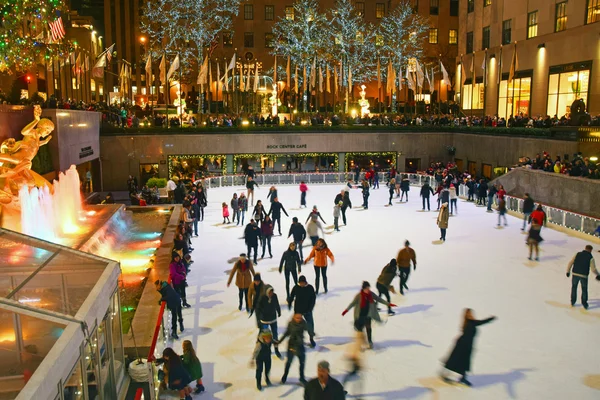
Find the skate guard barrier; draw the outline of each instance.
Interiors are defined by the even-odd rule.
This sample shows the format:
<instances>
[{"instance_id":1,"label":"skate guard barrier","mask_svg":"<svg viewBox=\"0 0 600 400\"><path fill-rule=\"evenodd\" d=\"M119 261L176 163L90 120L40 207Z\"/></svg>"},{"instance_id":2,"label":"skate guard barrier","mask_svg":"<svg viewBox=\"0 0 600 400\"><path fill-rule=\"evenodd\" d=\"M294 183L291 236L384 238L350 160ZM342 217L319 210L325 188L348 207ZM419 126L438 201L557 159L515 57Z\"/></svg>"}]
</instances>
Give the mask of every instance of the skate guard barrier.
<instances>
[{"instance_id":1,"label":"skate guard barrier","mask_svg":"<svg viewBox=\"0 0 600 400\"><path fill-rule=\"evenodd\" d=\"M591 216L581 214L536 202L536 204L541 204L546 214L548 222L557 226L588 235L593 236L595 231L600 224L600 220ZM523 209L524 199L519 197L506 195L506 206L508 210L523 216ZM468 188L463 183L459 187L459 197L463 199L468 199ZM497 206L497 197L494 195L494 205Z\"/></svg>"}]
</instances>

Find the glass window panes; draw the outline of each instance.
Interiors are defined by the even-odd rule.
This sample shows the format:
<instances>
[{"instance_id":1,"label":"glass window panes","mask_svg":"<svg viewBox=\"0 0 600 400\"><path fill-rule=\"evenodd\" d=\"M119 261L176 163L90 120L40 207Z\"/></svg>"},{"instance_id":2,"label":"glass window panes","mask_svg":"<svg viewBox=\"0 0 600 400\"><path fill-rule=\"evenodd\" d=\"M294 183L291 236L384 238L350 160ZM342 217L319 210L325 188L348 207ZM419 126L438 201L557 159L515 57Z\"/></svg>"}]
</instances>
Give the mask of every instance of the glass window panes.
<instances>
[{"instance_id":1,"label":"glass window panes","mask_svg":"<svg viewBox=\"0 0 600 400\"><path fill-rule=\"evenodd\" d=\"M247 20L252 20L254 19L253 10L254 12L253 5L254 4L245 4L244 7L244 19Z\"/></svg>"},{"instance_id":2,"label":"glass window panes","mask_svg":"<svg viewBox=\"0 0 600 400\"><path fill-rule=\"evenodd\" d=\"M274 46L274 37L273 33L269 32L265 33L265 48L273 48Z\"/></svg>"},{"instance_id":3,"label":"glass window panes","mask_svg":"<svg viewBox=\"0 0 600 400\"><path fill-rule=\"evenodd\" d=\"M484 109L484 87L483 83L477 83L473 86L472 84L467 84L463 86L462 101L462 108L470 110L471 109Z\"/></svg>"},{"instance_id":4,"label":"glass window panes","mask_svg":"<svg viewBox=\"0 0 600 400\"><path fill-rule=\"evenodd\" d=\"M487 26L482 29L482 49L485 49L483 50L490 48L490 28L491 27Z\"/></svg>"},{"instance_id":5,"label":"glass window panes","mask_svg":"<svg viewBox=\"0 0 600 400\"><path fill-rule=\"evenodd\" d=\"M587 14L586 23L589 24L594 23L600 21L600 0L587 0Z\"/></svg>"},{"instance_id":6,"label":"glass window panes","mask_svg":"<svg viewBox=\"0 0 600 400\"><path fill-rule=\"evenodd\" d=\"M459 4L459 0L450 0L450 16L458 16Z\"/></svg>"},{"instance_id":7,"label":"glass window panes","mask_svg":"<svg viewBox=\"0 0 600 400\"><path fill-rule=\"evenodd\" d=\"M537 10L532 12L528 13L528 21L527 38L529 39L537 36L538 24L538 14Z\"/></svg>"},{"instance_id":8,"label":"glass window panes","mask_svg":"<svg viewBox=\"0 0 600 400\"><path fill-rule=\"evenodd\" d=\"M484 7L490 6L492 4L492 0L484 0Z\"/></svg>"},{"instance_id":9,"label":"glass window panes","mask_svg":"<svg viewBox=\"0 0 600 400\"><path fill-rule=\"evenodd\" d=\"M294 7L292 6L286 6L285 9L285 18L288 20L294 20Z\"/></svg>"},{"instance_id":10,"label":"glass window panes","mask_svg":"<svg viewBox=\"0 0 600 400\"><path fill-rule=\"evenodd\" d=\"M504 22L503 20L502 31L502 45L506 45L511 43L512 34L511 36L511 29L512 23L511 25L511 20L505 20Z\"/></svg>"},{"instance_id":11,"label":"glass window panes","mask_svg":"<svg viewBox=\"0 0 600 400\"><path fill-rule=\"evenodd\" d=\"M558 32L565 30L567 27L567 7L568 1L564 1L556 4L555 19L555 31Z\"/></svg>"},{"instance_id":12,"label":"glass window panes","mask_svg":"<svg viewBox=\"0 0 600 400\"><path fill-rule=\"evenodd\" d=\"M274 20L274 13L275 15L274 5L265 5L265 20Z\"/></svg>"},{"instance_id":13,"label":"glass window panes","mask_svg":"<svg viewBox=\"0 0 600 400\"><path fill-rule=\"evenodd\" d=\"M223 35L223 46L226 47L231 47L233 44L233 34L230 32L224 32Z\"/></svg>"},{"instance_id":14,"label":"glass window panes","mask_svg":"<svg viewBox=\"0 0 600 400\"><path fill-rule=\"evenodd\" d=\"M84 400L83 387L83 380L81 368L81 361L82 360L78 359L69 377L64 381L63 388L63 394L65 400Z\"/></svg>"},{"instance_id":15,"label":"glass window panes","mask_svg":"<svg viewBox=\"0 0 600 400\"><path fill-rule=\"evenodd\" d=\"M375 40L376 47L377 46L383 46L384 44L384 40L382 35L376 35Z\"/></svg>"},{"instance_id":16,"label":"glass window panes","mask_svg":"<svg viewBox=\"0 0 600 400\"><path fill-rule=\"evenodd\" d=\"M475 0L467 0L467 9L469 13L474 11Z\"/></svg>"},{"instance_id":17,"label":"glass window panes","mask_svg":"<svg viewBox=\"0 0 600 400\"><path fill-rule=\"evenodd\" d=\"M457 44L458 38L458 31L453 29L450 29L449 32L449 44Z\"/></svg>"},{"instance_id":18,"label":"glass window panes","mask_svg":"<svg viewBox=\"0 0 600 400\"><path fill-rule=\"evenodd\" d=\"M547 114L551 116L555 115L559 118L566 115L570 112L570 105L577 99L582 99L587 106L589 87L589 80L590 70L582 70L580 71L572 71L549 75L548 99Z\"/></svg>"},{"instance_id":19,"label":"glass window panes","mask_svg":"<svg viewBox=\"0 0 600 400\"><path fill-rule=\"evenodd\" d=\"M525 77L523 78L515 78L509 84L507 80L502 80L500 84L498 108L498 116L507 119L513 116L522 114L525 115L529 115L531 95L531 77Z\"/></svg>"},{"instance_id":20,"label":"glass window panes","mask_svg":"<svg viewBox=\"0 0 600 400\"><path fill-rule=\"evenodd\" d=\"M253 48L254 46L254 33L252 32L245 32L244 35L244 47L249 48Z\"/></svg>"},{"instance_id":21,"label":"glass window panes","mask_svg":"<svg viewBox=\"0 0 600 400\"><path fill-rule=\"evenodd\" d=\"M365 13L365 3L363 2L357 2L355 3L357 14L364 17Z\"/></svg>"},{"instance_id":22,"label":"glass window panes","mask_svg":"<svg viewBox=\"0 0 600 400\"><path fill-rule=\"evenodd\" d=\"M436 28L430 28L429 31L429 43L432 44L437 44L438 42L438 29Z\"/></svg>"},{"instance_id":23,"label":"glass window panes","mask_svg":"<svg viewBox=\"0 0 600 400\"><path fill-rule=\"evenodd\" d=\"M430 15L438 15L439 13L439 0L430 0Z\"/></svg>"},{"instance_id":24,"label":"glass window panes","mask_svg":"<svg viewBox=\"0 0 600 400\"><path fill-rule=\"evenodd\" d=\"M376 18L379 19L383 18L385 15L385 3L376 3Z\"/></svg>"},{"instance_id":25,"label":"glass window panes","mask_svg":"<svg viewBox=\"0 0 600 400\"><path fill-rule=\"evenodd\" d=\"M466 41L466 53L472 53L473 51L473 32L467 32Z\"/></svg>"}]
</instances>

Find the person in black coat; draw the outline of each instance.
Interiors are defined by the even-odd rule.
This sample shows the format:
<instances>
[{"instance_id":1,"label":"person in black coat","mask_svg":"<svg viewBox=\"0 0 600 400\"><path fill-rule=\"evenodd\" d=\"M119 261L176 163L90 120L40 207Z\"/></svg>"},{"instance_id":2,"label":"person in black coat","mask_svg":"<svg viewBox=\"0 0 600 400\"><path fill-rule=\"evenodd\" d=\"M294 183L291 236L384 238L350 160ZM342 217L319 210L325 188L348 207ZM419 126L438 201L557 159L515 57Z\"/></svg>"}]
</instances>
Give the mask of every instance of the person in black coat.
<instances>
[{"instance_id":1,"label":"person in black coat","mask_svg":"<svg viewBox=\"0 0 600 400\"><path fill-rule=\"evenodd\" d=\"M298 217L293 217L292 221L293 221L291 226L289 230L288 237L293 236L294 243L296 244L296 248L300 254L300 258L303 259L303 254L302 245L306 237L306 231L303 225L298 222Z\"/></svg>"},{"instance_id":2,"label":"person in black coat","mask_svg":"<svg viewBox=\"0 0 600 400\"><path fill-rule=\"evenodd\" d=\"M407 176L405 175L402 179L400 183L401 194L400 201L402 201L404 197L405 195L406 197L406 201L408 201L408 193L410 190L410 182Z\"/></svg>"},{"instance_id":3,"label":"person in black coat","mask_svg":"<svg viewBox=\"0 0 600 400\"><path fill-rule=\"evenodd\" d=\"M428 182L425 182L421 188L420 193L421 198L422 196L422 210L425 210L425 206L427 202L427 208L429 212L430 210L430 195L433 195L434 193L433 189L431 187Z\"/></svg>"},{"instance_id":4,"label":"person in black coat","mask_svg":"<svg viewBox=\"0 0 600 400\"><path fill-rule=\"evenodd\" d=\"M271 356L272 334L269 330L262 330L258 335L255 348L252 357L251 364L255 364L256 368L256 381L258 390L262 392L262 386L261 382L264 369L266 385L271 387L271 382L269 378L269 374L271 369Z\"/></svg>"},{"instance_id":5,"label":"person in black coat","mask_svg":"<svg viewBox=\"0 0 600 400\"><path fill-rule=\"evenodd\" d=\"M368 199L370 195L369 183L364 179L363 178L361 189L362 189L363 201L363 205L364 209L368 209Z\"/></svg>"},{"instance_id":6,"label":"person in black coat","mask_svg":"<svg viewBox=\"0 0 600 400\"><path fill-rule=\"evenodd\" d=\"M484 179L481 179L477 188L478 192L478 198L477 205L486 205L486 200L488 188L488 184L486 183Z\"/></svg>"},{"instance_id":7,"label":"person in black coat","mask_svg":"<svg viewBox=\"0 0 600 400\"><path fill-rule=\"evenodd\" d=\"M464 312L462 331L462 335L457 339L455 346L445 364L446 369L461 375L460 383L470 386L472 385L467 379L467 373L471 368L471 360L472 356L474 339L477 333L477 327L489 323L497 318L493 316L483 320L476 320L471 309L467 308ZM443 372L442 379L448 381L449 379Z\"/></svg>"},{"instance_id":8,"label":"person in black coat","mask_svg":"<svg viewBox=\"0 0 600 400\"><path fill-rule=\"evenodd\" d=\"M163 354L162 358L155 360L159 363L165 363L168 371L168 388L172 390L178 390L180 398L187 400L191 400L192 398L190 394L193 390L187 384L193 380L185 368L180 357L172 348L168 347L163 350Z\"/></svg>"},{"instance_id":9,"label":"person in black coat","mask_svg":"<svg viewBox=\"0 0 600 400\"><path fill-rule=\"evenodd\" d=\"M267 214L265 210L261 200L258 200L256 205L254 208L252 215L254 219L258 222L262 222Z\"/></svg>"},{"instance_id":10,"label":"person in black coat","mask_svg":"<svg viewBox=\"0 0 600 400\"><path fill-rule=\"evenodd\" d=\"M277 225L280 237L282 235L281 230L281 210L288 218L289 216L283 205L279 202L278 197L275 197L272 202L268 215L272 217L273 222L273 226Z\"/></svg>"},{"instance_id":11,"label":"person in black coat","mask_svg":"<svg viewBox=\"0 0 600 400\"><path fill-rule=\"evenodd\" d=\"M521 230L524 231L527 225L529 218L529 217L534 210L535 206L533 199L530 197L529 193L525 193L525 195L523 205L523 212L524 216L523 223Z\"/></svg>"},{"instance_id":12,"label":"person in black coat","mask_svg":"<svg viewBox=\"0 0 600 400\"><path fill-rule=\"evenodd\" d=\"M277 317L281 317L281 310L277 295L274 292L272 285L266 285L265 295L259 298L255 313L260 317L260 330L270 328L275 342L275 353L278 358L282 358L281 353L279 352L277 343L278 337Z\"/></svg>"},{"instance_id":13,"label":"person in black coat","mask_svg":"<svg viewBox=\"0 0 600 400\"><path fill-rule=\"evenodd\" d=\"M312 379L306 384L304 394L304 400L344 400L346 399L344 387L339 381L330 376L329 365L328 361L322 361L318 363L317 378Z\"/></svg>"},{"instance_id":14,"label":"person in black coat","mask_svg":"<svg viewBox=\"0 0 600 400\"><path fill-rule=\"evenodd\" d=\"M388 205L393 205L392 203L393 195L395 191L395 186L396 180L395 178L391 178L388 185L389 189L389 198Z\"/></svg>"},{"instance_id":15,"label":"person in black coat","mask_svg":"<svg viewBox=\"0 0 600 400\"><path fill-rule=\"evenodd\" d=\"M290 309L293 301L294 303L294 313L302 315L308 326L310 331L314 331L314 319L312 314L316 301L316 294L312 285L308 284L305 276L301 275L299 278L298 283L292 290L288 302L288 309ZM315 346L314 340L311 337L311 346Z\"/></svg>"},{"instance_id":16,"label":"person in black coat","mask_svg":"<svg viewBox=\"0 0 600 400\"><path fill-rule=\"evenodd\" d=\"M245 242L247 246L247 256L249 260L251 257L251 250L254 249L254 261L253 259L254 264L257 264L258 243L261 236L261 232L259 228L254 219L251 219L250 223L246 227L244 232L244 236Z\"/></svg>"},{"instance_id":17,"label":"person in black coat","mask_svg":"<svg viewBox=\"0 0 600 400\"><path fill-rule=\"evenodd\" d=\"M161 298L159 304L164 301L166 302L166 307L171 311L172 329L172 338L178 339L177 330L177 322L179 319L180 331L184 331L182 312L182 304L180 296L171 285L164 281L156 280L155 285L156 290L161 294Z\"/></svg>"},{"instance_id":18,"label":"person in black coat","mask_svg":"<svg viewBox=\"0 0 600 400\"><path fill-rule=\"evenodd\" d=\"M334 202L334 205L338 205L341 200L342 204L341 211L343 224L346 225L346 214L345 214L348 207L352 208L352 204L350 200L349 189L346 188L342 189L340 193L336 195Z\"/></svg>"},{"instance_id":19,"label":"person in black coat","mask_svg":"<svg viewBox=\"0 0 600 400\"><path fill-rule=\"evenodd\" d=\"M289 285L290 283L290 275L292 276L295 286L297 283L297 274L301 272L302 261L296 250L296 243L294 242L289 244L288 248L283 254L280 262L279 269L280 275L284 269L285 271L285 275L287 300L289 303L290 293Z\"/></svg>"}]
</instances>

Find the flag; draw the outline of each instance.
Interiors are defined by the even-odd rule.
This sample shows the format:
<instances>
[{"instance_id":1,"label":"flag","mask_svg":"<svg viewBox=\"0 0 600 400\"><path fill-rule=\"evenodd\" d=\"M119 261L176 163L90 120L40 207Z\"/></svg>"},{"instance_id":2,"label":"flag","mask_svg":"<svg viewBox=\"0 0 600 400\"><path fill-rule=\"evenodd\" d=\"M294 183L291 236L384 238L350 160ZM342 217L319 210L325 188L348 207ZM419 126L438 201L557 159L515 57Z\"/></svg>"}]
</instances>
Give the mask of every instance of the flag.
<instances>
[{"instance_id":1,"label":"flag","mask_svg":"<svg viewBox=\"0 0 600 400\"><path fill-rule=\"evenodd\" d=\"M326 91L329 93L331 93L330 76L330 71L327 63L326 65Z\"/></svg>"},{"instance_id":2,"label":"flag","mask_svg":"<svg viewBox=\"0 0 600 400\"><path fill-rule=\"evenodd\" d=\"M62 21L62 17L59 16L58 19L53 22L48 23L51 35L52 41L56 42L60 40L65 36L66 32Z\"/></svg>"},{"instance_id":3,"label":"flag","mask_svg":"<svg viewBox=\"0 0 600 400\"><path fill-rule=\"evenodd\" d=\"M258 63L255 63L255 69L254 86L253 88L254 92L257 92L259 88L259 72ZM276 90L276 84L274 84L274 90ZM276 61L274 62L276 63ZM276 64L275 65L276 68Z\"/></svg>"},{"instance_id":4,"label":"flag","mask_svg":"<svg viewBox=\"0 0 600 400\"><path fill-rule=\"evenodd\" d=\"M515 46L511 63L508 80L508 85L510 85L515 75L515 74L518 69L518 61L516 43Z\"/></svg>"},{"instance_id":5,"label":"flag","mask_svg":"<svg viewBox=\"0 0 600 400\"><path fill-rule=\"evenodd\" d=\"M103 78L104 74L104 69L107 65L107 59L106 52L105 52L100 55L100 56L95 64L92 69L92 76L95 78Z\"/></svg>"},{"instance_id":6,"label":"flag","mask_svg":"<svg viewBox=\"0 0 600 400\"><path fill-rule=\"evenodd\" d=\"M152 77L152 59L151 54L148 54L148 57L146 62L145 69L146 79L147 83L151 81Z\"/></svg>"},{"instance_id":7,"label":"flag","mask_svg":"<svg viewBox=\"0 0 600 400\"><path fill-rule=\"evenodd\" d=\"M303 85L302 89L303 97L306 92L307 84L306 67L306 65L304 65L303 70Z\"/></svg>"},{"instance_id":8,"label":"flag","mask_svg":"<svg viewBox=\"0 0 600 400\"><path fill-rule=\"evenodd\" d=\"M447 71L444 66L442 62L440 61L441 70L443 77L442 81L443 79L444 84L449 85L451 85L451 81L450 80Z\"/></svg>"},{"instance_id":9,"label":"flag","mask_svg":"<svg viewBox=\"0 0 600 400\"><path fill-rule=\"evenodd\" d=\"M295 68L295 80L294 78L295 84L295 92L297 95L298 91L298 65L296 65Z\"/></svg>"},{"instance_id":10,"label":"flag","mask_svg":"<svg viewBox=\"0 0 600 400\"><path fill-rule=\"evenodd\" d=\"M210 61L209 59L208 66L208 91L211 92L212 92L212 84L213 80L212 73L212 66Z\"/></svg>"},{"instance_id":11,"label":"flag","mask_svg":"<svg viewBox=\"0 0 600 400\"><path fill-rule=\"evenodd\" d=\"M422 69L418 61L418 60L415 59L416 65L416 81L417 87L422 89L424 81L424 74Z\"/></svg>"},{"instance_id":12,"label":"flag","mask_svg":"<svg viewBox=\"0 0 600 400\"><path fill-rule=\"evenodd\" d=\"M273 90L277 91L277 57L275 54L274 58L273 75ZM258 65L257 67L257 73L258 71Z\"/></svg>"},{"instance_id":13,"label":"flag","mask_svg":"<svg viewBox=\"0 0 600 400\"><path fill-rule=\"evenodd\" d=\"M159 65L159 72L161 85L166 85L167 81L166 76L166 58L164 54Z\"/></svg>"},{"instance_id":14,"label":"flag","mask_svg":"<svg viewBox=\"0 0 600 400\"><path fill-rule=\"evenodd\" d=\"M179 53L175 58L170 66L170 67L167 74L167 79L168 81L171 77L180 66Z\"/></svg>"},{"instance_id":15,"label":"flag","mask_svg":"<svg viewBox=\"0 0 600 400\"><path fill-rule=\"evenodd\" d=\"M318 73L319 77L318 75L319 92L323 92L323 80L322 67L319 65Z\"/></svg>"},{"instance_id":16,"label":"flag","mask_svg":"<svg viewBox=\"0 0 600 400\"><path fill-rule=\"evenodd\" d=\"M467 75L463 60L461 55L460 61L461 75L461 88L458 90L462 90L462 85L463 87L466 80L466 77Z\"/></svg>"},{"instance_id":17,"label":"flag","mask_svg":"<svg viewBox=\"0 0 600 400\"><path fill-rule=\"evenodd\" d=\"M484 87L487 83L487 51L485 51L484 56L483 62L481 67L483 72L483 81Z\"/></svg>"},{"instance_id":18,"label":"flag","mask_svg":"<svg viewBox=\"0 0 600 400\"><path fill-rule=\"evenodd\" d=\"M236 54L234 54L227 68L227 72L229 70L234 70L236 63Z\"/></svg>"},{"instance_id":19,"label":"flag","mask_svg":"<svg viewBox=\"0 0 600 400\"><path fill-rule=\"evenodd\" d=\"M89 57L87 54L85 58L84 71L89 71L90 62L89 61Z\"/></svg>"},{"instance_id":20,"label":"flag","mask_svg":"<svg viewBox=\"0 0 600 400\"><path fill-rule=\"evenodd\" d=\"M240 62L239 71L239 89L240 91L244 91L245 89L243 71L242 65Z\"/></svg>"},{"instance_id":21,"label":"flag","mask_svg":"<svg viewBox=\"0 0 600 400\"><path fill-rule=\"evenodd\" d=\"M109 48L105 50L106 58L107 65L108 63L109 65L112 59L114 49L115 45L114 42Z\"/></svg>"},{"instance_id":22,"label":"flag","mask_svg":"<svg viewBox=\"0 0 600 400\"><path fill-rule=\"evenodd\" d=\"M205 57L199 72L197 79L197 84L201 85L205 85L207 83L208 69L208 57L209 56Z\"/></svg>"},{"instance_id":23,"label":"flag","mask_svg":"<svg viewBox=\"0 0 600 400\"><path fill-rule=\"evenodd\" d=\"M338 93L338 75L337 68L334 64L333 70L334 74L334 93Z\"/></svg>"},{"instance_id":24,"label":"flag","mask_svg":"<svg viewBox=\"0 0 600 400\"><path fill-rule=\"evenodd\" d=\"M409 89L416 91L416 85L413 74L409 71L409 67L407 65L406 72L406 77Z\"/></svg>"},{"instance_id":25,"label":"flag","mask_svg":"<svg viewBox=\"0 0 600 400\"><path fill-rule=\"evenodd\" d=\"M216 86L217 96L218 98L218 94L220 83L220 66L218 60L217 63L217 71Z\"/></svg>"},{"instance_id":26,"label":"flag","mask_svg":"<svg viewBox=\"0 0 600 400\"><path fill-rule=\"evenodd\" d=\"M310 77L310 84L311 88L315 88L316 84L316 57L313 59L313 63L311 68Z\"/></svg>"},{"instance_id":27,"label":"flag","mask_svg":"<svg viewBox=\"0 0 600 400\"><path fill-rule=\"evenodd\" d=\"M382 85L381 80L381 72L380 61L378 57L377 64L377 86L378 90L381 89Z\"/></svg>"},{"instance_id":28,"label":"flag","mask_svg":"<svg viewBox=\"0 0 600 400\"><path fill-rule=\"evenodd\" d=\"M224 83L223 90L228 92L229 91L228 82L229 78L228 77L228 67L227 62L225 62L225 66Z\"/></svg>"},{"instance_id":29,"label":"flag","mask_svg":"<svg viewBox=\"0 0 600 400\"><path fill-rule=\"evenodd\" d=\"M428 70L425 67L425 77L428 83L428 87L431 94L433 92L432 87L431 78L430 78ZM432 72L433 74L433 71Z\"/></svg>"},{"instance_id":30,"label":"flag","mask_svg":"<svg viewBox=\"0 0 600 400\"><path fill-rule=\"evenodd\" d=\"M350 91L351 93L353 88L352 77L352 72L350 67L348 67L348 87Z\"/></svg>"},{"instance_id":31,"label":"flag","mask_svg":"<svg viewBox=\"0 0 600 400\"><path fill-rule=\"evenodd\" d=\"M286 84L288 91L291 89L291 58L292 57L288 56L286 71L286 80L287 80Z\"/></svg>"},{"instance_id":32,"label":"flag","mask_svg":"<svg viewBox=\"0 0 600 400\"><path fill-rule=\"evenodd\" d=\"M251 69L249 64L247 70L246 88L245 86L246 91L250 91L251 89L250 85L251 75Z\"/></svg>"},{"instance_id":33,"label":"flag","mask_svg":"<svg viewBox=\"0 0 600 400\"><path fill-rule=\"evenodd\" d=\"M125 63L122 63L119 75L120 89L120 93L123 95L125 91L125 84L124 80L125 74Z\"/></svg>"}]
</instances>

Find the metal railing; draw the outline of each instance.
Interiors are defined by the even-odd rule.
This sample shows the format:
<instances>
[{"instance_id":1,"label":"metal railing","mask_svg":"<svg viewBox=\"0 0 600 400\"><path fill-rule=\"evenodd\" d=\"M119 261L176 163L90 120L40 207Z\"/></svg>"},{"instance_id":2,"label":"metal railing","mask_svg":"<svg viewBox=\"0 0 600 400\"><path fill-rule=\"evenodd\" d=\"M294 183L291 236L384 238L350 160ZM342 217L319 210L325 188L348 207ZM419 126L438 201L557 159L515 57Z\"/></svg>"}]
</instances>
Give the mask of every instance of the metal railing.
<instances>
[{"instance_id":1,"label":"metal railing","mask_svg":"<svg viewBox=\"0 0 600 400\"><path fill-rule=\"evenodd\" d=\"M286 173L274 174L259 174L255 175L254 179L259 186L266 185L295 185L304 182L307 184L344 184L351 180L356 183L356 174L351 172L318 172L310 173L306 173L290 174ZM241 186L245 186L246 182L246 175L228 175L222 176L206 177L205 180L210 188ZM396 178L401 177L408 176L412 186L421 186L426 180L434 189L437 185L433 176L419 173L398 173ZM388 180L389 174L386 172L379 172L379 182L384 185ZM357 180L364 179L366 173L360 172Z\"/></svg>"},{"instance_id":2,"label":"metal railing","mask_svg":"<svg viewBox=\"0 0 600 400\"><path fill-rule=\"evenodd\" d=\"M536 204L541 204L547 218L547 222L572 230L590 235L593 235L595 231L600 224L600 219L551 206L536 202ZM523 215L523 211L524 199L515 196L505 195L507 210ZM462 183L459 188L459 197L464 198L468 198L468 188ZM497 199L494 195L494 205L497 205Z\"/></svg>"}]
</instances>

